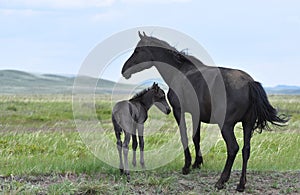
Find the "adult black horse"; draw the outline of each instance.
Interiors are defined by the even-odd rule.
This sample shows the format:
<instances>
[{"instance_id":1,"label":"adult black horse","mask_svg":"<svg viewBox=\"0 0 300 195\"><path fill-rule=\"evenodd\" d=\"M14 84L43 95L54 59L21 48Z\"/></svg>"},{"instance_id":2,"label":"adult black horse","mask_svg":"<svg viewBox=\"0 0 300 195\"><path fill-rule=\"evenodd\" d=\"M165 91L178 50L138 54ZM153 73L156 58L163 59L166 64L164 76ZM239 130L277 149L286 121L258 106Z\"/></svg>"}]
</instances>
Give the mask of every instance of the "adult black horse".
<instances>
[{"instance_id":1,"label":"adult black horse","mask_svg":"<svg viewBox=\"0 0 300 195\"><path fill-rule=\"evenodd\" d=\"M207 66L193 56L178 51L166 42L153 37L148 36L139 32L140 39L133 53L125 63L122 70L122 74L127 80L133 74L152 67L155 67L169 87L168 95L168 99L173 109L174 116L179 126L185 157L185 163L182 170L183 174L188 174L191 163L191 157L188 145L185 117L184 113L187 112L192 115L193 129L193 141L195 146L196 156L193 168L199 167L203 162L200 147L200 122L218 124L221 130L221 133L226 143L227 151L227 159L221 176L216 185L217 189L222 189L229 178L234 160L239 149L234 133L234 127L238 122L242 122L244 141L242 152L243 159L242 172L239 183L237 187L237 191L244 191L246 182L246 174L247 164L250 154L250 141L253 131L257 128L261 130L268 128L268 122L277 125L281 125L287 122L287 119L278 116L277 111L270 105L265 92L260 83L255 81L246 73L240 70L218 67Z\"/></svg>"}]
</instances>

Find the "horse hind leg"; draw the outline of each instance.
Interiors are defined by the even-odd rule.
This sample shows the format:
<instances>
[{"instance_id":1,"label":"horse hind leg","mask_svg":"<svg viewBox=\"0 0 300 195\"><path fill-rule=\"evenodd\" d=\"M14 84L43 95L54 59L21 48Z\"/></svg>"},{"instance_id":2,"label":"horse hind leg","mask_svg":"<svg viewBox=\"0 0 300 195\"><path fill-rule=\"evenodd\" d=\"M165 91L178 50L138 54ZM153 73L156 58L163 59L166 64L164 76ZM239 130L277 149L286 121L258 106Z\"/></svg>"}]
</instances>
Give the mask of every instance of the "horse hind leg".
<instances>
[{"instance_id":1,"label":"horse hind leg","mask_svg":"<svg viewBox=\"0 0 300 195\"><path fill-rule=\"evenodd\" d=\"M130 133L129 133L125 131L125 138L122 146L123 150L124 158L124 166L125 174L127 177L127 181L131 180L130 179L130 176L128 162L128 153L129 147L130 137L131 137Z\"/></svg>"},{"instance_id":2,"label":"horse hind leg","mask_svg":"<svg viewBox=\"0 0 300 195\"><path fill-rule=\"evenodd\" d=\"M219 189L223 189L225 187L224 184L229 180L232 167L234 161L237 153L239 149L239 147L234 134L234 125L225 125L225 123L221 130L222 135L226 143L227 151L227 159L222 173L220 178L216 184L215 187Z\"/></svg>"},{"instance_id":3,"label":"horse hind leg","mask_svg":"<svg viewBox=\"0 0 300 195\"><path fill-rule=\"evenodd\" d=\"M124 172L124 168L122 154L122 145L121 136L122 128L119 126L114 118L114 116L112 119L115 132L115 134L117 141L117 148L119 156L119 169L121 174L125 173Z\"/></svg>"},{"instance_id":4,"label":"horse hind leg","mask_svg":"<svg viewBox=\"0 0 300 195\"><path fill-rule=\"evenodd\" d=\"M119 169L121 174L125 173L124 172L124 168L122 154L122 142L120 138L120 133L116 133L117 139L117 146L119 157L119 163L120 161L119 165Z\"/></svg>"},{"instance_id":5,"label":"horse hind leg","mask_svg":"<svg viewBox=\"0 0 300 195\"><path fill-rule=\"evenodd\" d=\"M253 122L252 124L248 122L243 122L243 127L244 141L244 145L242 151L243 160L242 171L239 184L237 186L236 190L240 192L243 192L245 188L246 180L246 173L248 160L250 156L250 142L252 134Z\"/></svg>"}]
</instances>

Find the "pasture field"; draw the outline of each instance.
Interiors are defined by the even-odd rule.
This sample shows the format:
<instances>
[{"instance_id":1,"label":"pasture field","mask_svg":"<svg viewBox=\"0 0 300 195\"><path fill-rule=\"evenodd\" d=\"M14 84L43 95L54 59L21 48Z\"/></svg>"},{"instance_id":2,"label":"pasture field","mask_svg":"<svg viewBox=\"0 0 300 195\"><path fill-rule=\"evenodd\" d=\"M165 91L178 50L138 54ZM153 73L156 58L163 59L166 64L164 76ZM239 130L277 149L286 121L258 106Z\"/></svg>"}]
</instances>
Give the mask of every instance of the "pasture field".
<instances>
[{"instance_id":1,"label":"pasture field","mask_svg":"<svg viewBox=\"0 0 300 195\"><path fill-rule=\"evenodd\" d=\"M145 152L169 144L169 138L176 136L174 150L179 151L177 156L170 162L156 169L141 171L131 171L131 181L127 184L126 177L120 176L118 169L105 163L91 152L76 129L72 107L72 97L68 95L0 95L0 193L25 194L119 194L137 193L146 194L221 194L234 193L239 179L242 161L241 150L243 141L242 136L241 125L237 125L235 129L236 136L240 146L240 150L235 161L231 177L225 189L220 191L214 190L214 184L218 179L226 158L226 150L225 145L216 126L203 124L201 132L201 145L203 153L204 165L199 169L194 170L188 175L181 175L181 169L183 162L183 153L177 126L171 114L167 116L160 115L155 108L150 110L150 116L145 125L146 134L145 139ZM294 194L300 193L300 96L281 96L270 95L269 99L274 107L278 108L279 112L289 115L291 119L288 125L282 128L272 127L272 131L264 131L260 134L254 133L251 143L251 155L248 166L248 180L245 193L256 194L266 193L271 194L289 193ZM115 139L110 119L112 104L109 97L96 96L96 115L104 130L103 133L115 144ZM192 146L191 131L189 132L192 156L194 156L194 151ZM210 143L209 135L214 132L214 142ZM188 128L191 129L190 119L187 115ZM83 120L89 120L89 116L83 116ZM152 128L157 128L154 132L150 132ZM163 117L163 122L157 123ZM116 147L110 149L116 152ZM159 126L153 127L154 122Z\"/></svg>"}]
</instances>

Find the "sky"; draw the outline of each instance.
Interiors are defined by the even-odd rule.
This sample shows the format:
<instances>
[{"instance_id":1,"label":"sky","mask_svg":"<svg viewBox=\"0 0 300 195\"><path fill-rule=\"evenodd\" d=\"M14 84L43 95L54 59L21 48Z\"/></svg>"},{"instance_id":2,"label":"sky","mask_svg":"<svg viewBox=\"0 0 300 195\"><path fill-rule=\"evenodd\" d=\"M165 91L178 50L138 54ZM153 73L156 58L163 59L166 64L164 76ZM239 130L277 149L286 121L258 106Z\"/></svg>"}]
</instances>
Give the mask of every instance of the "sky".
<instances>
[{"instance_id":1,"label":"sky","mask_svg":"<svg viewBox=\"0 0 300 195\"><path fill-rule=\"evenodd\" d=\"M235 0L219 1L213 0L209 1L195 0L0 0L0 69L13 69L37 73L48 73L70 75L77 74L83 62L92 50L100 43L116 33L132 28L143 26L159 26L171 28L186 34L194 39L203 46L218 66L241 69L249 73L255 80L259 81L265 86L275 86L280 84L300 86L300 0L259 0L245 1ZM109 71L105 75L106 79L117 80L120 76L120 71ZM122 65L123 60L117 60L118 64ZM117 66L117 70L122 66Z\"/></svg>"}]
</instances>

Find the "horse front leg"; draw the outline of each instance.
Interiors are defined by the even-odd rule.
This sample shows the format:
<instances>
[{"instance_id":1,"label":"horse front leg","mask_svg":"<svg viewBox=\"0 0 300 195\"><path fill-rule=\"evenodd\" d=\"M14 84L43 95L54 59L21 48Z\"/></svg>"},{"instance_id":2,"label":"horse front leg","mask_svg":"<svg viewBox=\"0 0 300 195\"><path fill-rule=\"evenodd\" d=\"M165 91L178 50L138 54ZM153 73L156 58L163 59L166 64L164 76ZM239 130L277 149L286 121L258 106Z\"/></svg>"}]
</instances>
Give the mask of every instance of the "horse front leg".
<instances>
[{"instance_id":1,"label":"horse front leg","mask_svg":"<svg viewBox=\"0 0 300 195\"><path fill-rule=\"evenodd\" d=\"M195 148L195 161L192 167L195 168L200 168L200 165L203 164L203 160L202 155L200 148L200 131L201 123L199 119L199 117L194 117L196 116L192 115L193 129L193 141Z\"/></svg>"},{"instance_id":2,"label":"horse front leg","mask_svg":"<svg viewBox=\"0 0 300 195\"><path fill-rule=\"evenodd\" d=\"M237 191L242 192L244 191L246 182L246 173L248 160L250 156L250 142L252 134L252 131L253 125L250 124L246 122L243 122L243 127L244 141L244 145L242 150L243 162L242 169L242 173L240 179L240 181L236 189Z\"/></svg>"},{"instance_id":3,"label":"horse front leg","mask_svg":"<svg viewBox=\"0 0 300 195\"><path fill-rule=\"evenodd\" d=\"M138 145L136 133L136 129L133 130L132 138L132 142L133 156L132 163L135 168L136 165L136 150Z\"/></svg>"},{"instance_id":4,"label":"horse front leg","mask_svg":"<svg viewBox=\"0 0 300 195\"><path fill-rule=\"evenodd\" d=\"M144 135L143 137L144 131L144 126L143 124L139 124L138 127L139 144L140 150L140 162L141 166L144 170L145 167L144 154Z\"/></svg>"},{"instance_id":5,"label":"horse front leg","mask_svg":"<svg viewBox=\"0 0 300 195\"><path fill-rule=\"evenodd\" d=\"M183 146L185 158L185 163L183 168L182 169L182 173L185 175L189 173L190 171L191 160L191 156L188 145L188 139L186 125L185 117L183 111L182 113L180 108L173 108L173 110L174 116L176 120L180 130L181 140Z\"/></svg>"},{"instance_id":6,"label":"horse front leg","mask_svg":"<svg viewBox=\"0 0 300 195\"><path fill-rule=\"evenodd\" d=\"M225 125L225 123L221 130L222 135L224 140L225 140L227 149L227 159L222 173L220 178L216 184L215 187L219 189L223 189L225 187L224 184L229 180L232 167L234 161L237 153L239 149L239 147L234 134L234 125Z\"/></svg>"}]
</instances>

